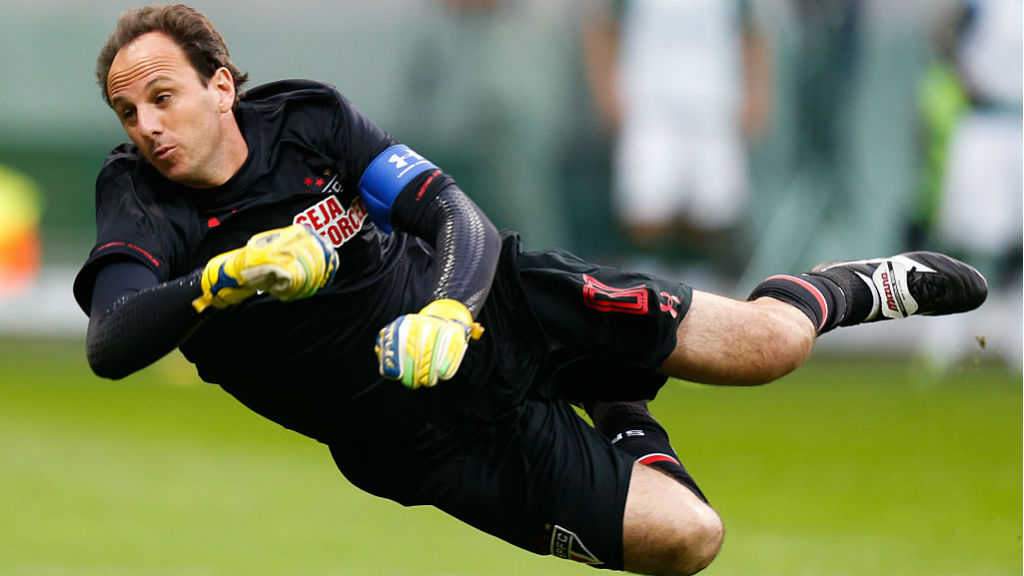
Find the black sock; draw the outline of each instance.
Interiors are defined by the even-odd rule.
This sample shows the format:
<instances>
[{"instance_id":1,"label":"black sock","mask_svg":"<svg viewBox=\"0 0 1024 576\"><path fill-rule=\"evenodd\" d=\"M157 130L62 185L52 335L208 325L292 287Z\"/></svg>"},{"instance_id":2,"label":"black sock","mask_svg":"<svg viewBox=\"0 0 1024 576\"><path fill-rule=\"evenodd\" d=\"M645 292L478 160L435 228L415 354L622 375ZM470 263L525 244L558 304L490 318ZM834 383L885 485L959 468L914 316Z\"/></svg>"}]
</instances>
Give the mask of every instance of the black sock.
<instances>
[{"instance_id":1,"label":"black sock","mask_svg":"<svg viewBox=\"0 0 1024 576\"><path fill-rule=\"evenodd\" d=\"M664 472L688 488L707 503L707 499L694 480L681 463L670 443L667 433L648 411L646 401L608 403L598 402L587 404L587 411L595 425L612 443L615 447L625 452L641 463Z\"/></svg>"},{"instance_id":2,"label":"black sock","mask_svg":"<svg viewBox=\"0 0 1024 576\"><path fill-rule=\"evenodd\" d=\"M780 275L774 276L765 280L755 287L747 299L752 300L765 296L774 298L795 306L807 315L815 325L818 334L822 334L838 326L847 315L848 304L846 295L837 283L828 278L812 274L802 274L798 276Z\"/></svg>"},{"instance_id":3,"label":"black sock","mask_svg":"<svg viewBox=\"0 0 1024 576\"><path fill-rule=\"evenodd\" d=\"M837 323L841 326L848 326L885 318L879 316L881 301L876 289L869 278L860 276L857 272L842 266L836 266L820 272L808 273L812 277L826 279L835 283L846 296L847 310L843 318Z\"/></svg>"}]
</instances>

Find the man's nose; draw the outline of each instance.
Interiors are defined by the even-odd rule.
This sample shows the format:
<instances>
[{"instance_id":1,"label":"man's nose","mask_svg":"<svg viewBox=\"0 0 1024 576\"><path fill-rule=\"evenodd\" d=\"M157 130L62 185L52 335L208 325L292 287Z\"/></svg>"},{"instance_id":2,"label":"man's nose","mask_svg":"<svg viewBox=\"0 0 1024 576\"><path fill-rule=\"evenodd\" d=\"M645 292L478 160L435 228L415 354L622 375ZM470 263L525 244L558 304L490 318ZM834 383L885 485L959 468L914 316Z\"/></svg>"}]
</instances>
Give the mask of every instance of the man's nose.
<instances>
[{"instance_id":1,"label":"man's nose","mask_svg":"<svg viewBox=\"0 0 1024 576\"><path fill-rule=\"evenodd\" d=\"M140 132L145 135L150 135L163 133L162 120L160 112L155 110L144 110L140 109L137 113Z\"/></svg>"}]
</instances>

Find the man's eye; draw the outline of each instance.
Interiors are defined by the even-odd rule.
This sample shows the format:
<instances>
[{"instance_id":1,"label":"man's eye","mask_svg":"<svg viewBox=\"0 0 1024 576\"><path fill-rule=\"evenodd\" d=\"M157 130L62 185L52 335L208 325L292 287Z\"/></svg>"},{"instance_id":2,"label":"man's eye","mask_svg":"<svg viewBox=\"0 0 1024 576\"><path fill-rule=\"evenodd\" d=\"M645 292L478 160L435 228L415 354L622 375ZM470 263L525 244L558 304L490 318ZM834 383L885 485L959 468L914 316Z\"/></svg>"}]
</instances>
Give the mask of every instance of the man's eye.
<instances>
[{"instance_id":1,"label":"man's eye","mask_svg":"<svg viewBox=\"0 0 1024 576\"><path fill-rule=\"evenodd\" d=\"M160 94L155 98L155 102L158 104L162 104L169 100L171 95L167 94Z\"/></svg>"},{"instance_id":2,"label":"man's eye","mask_svg":"<svg viewBox=\"0 0 1024 576\"><path fill-rule=\"evenodd\" d=\"M127 109L121 111L121 118L126 121L129 120L134 117L134 110Z\"/></svg>"}]
</instances>

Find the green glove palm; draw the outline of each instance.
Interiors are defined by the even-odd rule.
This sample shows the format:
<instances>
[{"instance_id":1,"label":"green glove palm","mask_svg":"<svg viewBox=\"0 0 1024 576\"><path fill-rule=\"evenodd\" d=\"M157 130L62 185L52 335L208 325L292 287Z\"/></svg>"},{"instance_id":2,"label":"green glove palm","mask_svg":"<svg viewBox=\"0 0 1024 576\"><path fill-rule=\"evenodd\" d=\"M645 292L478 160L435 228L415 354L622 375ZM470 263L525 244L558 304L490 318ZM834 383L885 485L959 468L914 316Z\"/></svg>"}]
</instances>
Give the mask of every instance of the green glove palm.
<instances>
[{"instance_id":1,"label":"green glove palm","mask_svg":"<svg viewBox=\"0 0 1024 576\"><path fill-rule=\"evenodd\" d=\"M470 312L462 303L447 298L429 303L419 313L403 315L391 322L379 332L375 347L381 375L387 378L400 381L409 388L432 387L440 380L448 380L454 376L465 354L470 339L478 340L485 329L474 321Z\"/></svg>"}]
</instances>

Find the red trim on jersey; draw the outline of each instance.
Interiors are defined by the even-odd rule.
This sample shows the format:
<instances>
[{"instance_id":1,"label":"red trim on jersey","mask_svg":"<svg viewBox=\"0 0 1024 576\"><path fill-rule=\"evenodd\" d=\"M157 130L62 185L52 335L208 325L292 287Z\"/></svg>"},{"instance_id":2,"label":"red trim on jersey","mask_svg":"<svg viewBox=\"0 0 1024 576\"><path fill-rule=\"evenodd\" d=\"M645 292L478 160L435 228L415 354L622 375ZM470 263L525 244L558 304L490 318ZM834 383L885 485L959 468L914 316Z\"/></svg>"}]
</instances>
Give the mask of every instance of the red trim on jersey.
<instances>
[{"instance_id":1,"label":"red trim on jersey","mask_svg":"<svg viewBox=\"0 0 1024 576\"><path fill-rule=\"evenodd\" d=\"M417 193L416 198L417 202L421 199L430 183L440 174L440 170L435 170L424 182L421 186Z\"/></svg>"},{"instance_id":2,"label":"red trim on jersey","mask_svg":"<svg viewBox=\"0 0 1024 576\"><path fill-rule=\"evenodd\" d=\"M147 259L156 267L160 267L160 262L147 251L140 247L131 243L119 242L111 242L101 246L96 249L97 253L109 248L118 247L125 247L136 251L143 255Z\"/></svg>"},{"instance_id":3,"label":"red trim on jersey","mask_svg":"<svg viewBox=\"0 0 1024 576\"><path fill-rule=\"evenodd\" d=\"M646 465L650 465L657 462L669 462L677 465L681 465L678 460L667 454L661 453L652 453L637 459L637 462Z\"/></svg>"}]
</instances>

